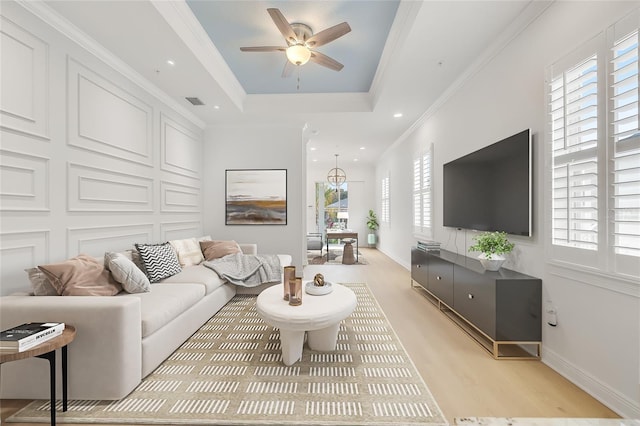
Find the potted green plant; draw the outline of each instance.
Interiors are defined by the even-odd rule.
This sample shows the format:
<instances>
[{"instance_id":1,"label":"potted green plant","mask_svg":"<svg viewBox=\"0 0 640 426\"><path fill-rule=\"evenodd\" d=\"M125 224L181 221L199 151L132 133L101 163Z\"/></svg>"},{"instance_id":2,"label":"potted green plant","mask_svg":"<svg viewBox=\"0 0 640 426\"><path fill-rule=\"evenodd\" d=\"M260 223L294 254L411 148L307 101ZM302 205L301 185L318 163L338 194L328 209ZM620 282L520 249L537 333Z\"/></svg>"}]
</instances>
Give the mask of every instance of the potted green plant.
<instances>
[{"instance_id":1,"label":"potted green plant","mask_svg":"<svg viewBox=\"0 0 640 426\"><path fill-rule=\"evenodd\" d=\"M367 226L370 231L368 235L368 240L367 240L369 245L376 245L376 236L375 231L379 228L379 224L376 215L373 210L370 209L368 213L367 222Z\"/></svg>"},{"instance_id":2,"label":"potted green plant","mask_svg":"<svg viewBox=\"0 0 640 426\"><path fill-rule=\"evenodd\" d=\"M486 270L493 271L498 271L505 260L504 254L510 253L513 249L515 244L508 241L506 232L496 231L494 232L485 232L472 238L477 242L475 244L469 247L469 251L478 251L482 253L477 257Z\"/></svg>"}]
</instances>

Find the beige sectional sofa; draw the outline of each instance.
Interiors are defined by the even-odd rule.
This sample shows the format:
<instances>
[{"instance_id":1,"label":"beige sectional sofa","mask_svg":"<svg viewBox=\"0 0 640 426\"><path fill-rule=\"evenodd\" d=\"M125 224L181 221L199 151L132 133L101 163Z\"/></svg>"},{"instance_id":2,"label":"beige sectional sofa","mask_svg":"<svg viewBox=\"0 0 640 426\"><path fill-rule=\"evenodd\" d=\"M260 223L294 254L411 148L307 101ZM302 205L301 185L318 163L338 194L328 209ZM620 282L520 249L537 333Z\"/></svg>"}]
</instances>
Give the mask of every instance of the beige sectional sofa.
<instances>
[{"instance_id":1,"label":"beige sectional sofa","mask_svg":"<svg viewBox=\"0 0 640 426\"><path fill-rule=\"evenodd\" d=\"M68 385L69 399L103 400L121 399L132 391L139 383L237 293L256 293L269 284L252 288L238 287L220 279L214 271L201 264L186 267L178 274L151 285L151 292L132 294L122 292L115 296L33 296L25 294L0 297L0 325L4 328L26 322L60 321L75 326L77 333L75 340L68 346ZM49 395L48 363L37 358L2 364L0 371L0 398L48 399ZM256 244L239 244L244 254L257 254ZM282 266L291 264L291 255L278 255ZM59 378L57 394L61 395ZM60 372L60 360L58 355L58 368Z\"/></svg>"}]
</instances>

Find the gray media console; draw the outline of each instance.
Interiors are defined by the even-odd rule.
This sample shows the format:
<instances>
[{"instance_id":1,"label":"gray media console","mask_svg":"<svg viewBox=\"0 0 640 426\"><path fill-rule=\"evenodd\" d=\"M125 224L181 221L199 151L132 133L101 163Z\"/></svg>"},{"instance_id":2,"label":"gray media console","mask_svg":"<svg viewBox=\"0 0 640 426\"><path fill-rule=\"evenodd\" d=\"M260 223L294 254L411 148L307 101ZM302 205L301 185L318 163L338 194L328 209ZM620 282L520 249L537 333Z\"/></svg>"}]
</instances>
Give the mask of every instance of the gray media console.
<instances>
[{"instance_id":1,"label":"gray media console","mask_svg":"<svg viewBox=\"0 0 640 426\"><path fill-rule=\"evenodd\" d=\"M540 279L502 268L498 271L485 271L479 261L444 250L428 251L412 248L411 257L411 287L421 290L443 312L486 349L497 359L510 358L539 359L541 354L541 331L542 292Z\"/></svg>"}]
</instances>

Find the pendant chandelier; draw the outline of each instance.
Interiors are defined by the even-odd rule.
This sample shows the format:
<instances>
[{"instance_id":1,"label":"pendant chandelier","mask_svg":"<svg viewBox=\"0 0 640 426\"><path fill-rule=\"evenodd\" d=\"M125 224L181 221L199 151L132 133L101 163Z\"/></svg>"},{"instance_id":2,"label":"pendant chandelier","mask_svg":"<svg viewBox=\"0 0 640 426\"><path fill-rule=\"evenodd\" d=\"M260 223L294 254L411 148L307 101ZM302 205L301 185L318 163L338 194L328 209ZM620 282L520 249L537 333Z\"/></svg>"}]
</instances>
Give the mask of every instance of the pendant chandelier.
<instances>
[{"instance_id":1,"label":"pendant chandelier","mask_svg":"<svg viewBox=\"0 0 640 426\"><path fill-rule=\"evenodd\" d=\"M328 173L327 178L328 182L336 188L336 191L346 180L346 174L342 168L338 168L338 154L335 154L336 160L336 167L331 169Z\"/></svg>"}]
</instances>

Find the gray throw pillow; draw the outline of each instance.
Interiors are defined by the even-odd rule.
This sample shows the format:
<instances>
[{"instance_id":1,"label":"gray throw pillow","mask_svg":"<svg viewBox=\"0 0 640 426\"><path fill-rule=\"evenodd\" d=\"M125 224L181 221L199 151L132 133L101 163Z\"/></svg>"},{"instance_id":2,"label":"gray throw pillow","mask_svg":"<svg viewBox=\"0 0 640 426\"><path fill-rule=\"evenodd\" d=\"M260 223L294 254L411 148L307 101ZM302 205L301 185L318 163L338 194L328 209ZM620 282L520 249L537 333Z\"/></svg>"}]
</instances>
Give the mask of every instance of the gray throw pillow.
<instances>
[{"instance_id":1,"label":"gray throw pillow","mask_svg":"<svg viewBox=\"0 0 640 426\"><path fill-rule=\"evenodd\" d=\"M129 293L142 293L150 291L150 282L148 278L134 263L134 262L121 253L113 252L107 252L105 255L105 262L114 279L121 284L124 290Z\"/></svg>"}]
</instances>

